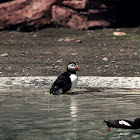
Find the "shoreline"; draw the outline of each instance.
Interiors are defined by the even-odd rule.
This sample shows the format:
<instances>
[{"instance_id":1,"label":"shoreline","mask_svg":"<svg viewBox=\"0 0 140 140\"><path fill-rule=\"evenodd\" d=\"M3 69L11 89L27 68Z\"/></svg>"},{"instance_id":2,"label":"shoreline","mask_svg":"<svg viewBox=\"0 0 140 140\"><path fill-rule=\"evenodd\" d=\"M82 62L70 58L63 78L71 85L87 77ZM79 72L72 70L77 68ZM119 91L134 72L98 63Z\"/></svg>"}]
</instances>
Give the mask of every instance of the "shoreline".
<instances>
[{"instance_id":1,"label":"shoreline","mask_svg":"<svg viewBox=\"0 0 140 140\"><path fill-rule=\"evenodd\" d=\"M140 77L104 77L86 76L79 76L79 80L77 85L75 89L112 89L116 90L117 89L122 89L131 90L135 89L139 90L140 88ZM48 90L53 82L56 78L56 76L38 76L28 76L24 77L0 77L0 89L1 91L8 90Z\"/></svg>"}]
</instances>

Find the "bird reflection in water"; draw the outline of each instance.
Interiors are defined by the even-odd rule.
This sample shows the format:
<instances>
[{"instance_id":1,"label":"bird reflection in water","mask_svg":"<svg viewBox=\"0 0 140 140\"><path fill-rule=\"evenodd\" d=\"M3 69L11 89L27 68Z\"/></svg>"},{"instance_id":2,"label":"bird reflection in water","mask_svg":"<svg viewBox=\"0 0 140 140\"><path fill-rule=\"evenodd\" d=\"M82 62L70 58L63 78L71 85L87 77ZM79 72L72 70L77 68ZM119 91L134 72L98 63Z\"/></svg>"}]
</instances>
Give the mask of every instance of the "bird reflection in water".
<instances>
[{"instance_id":1,"label":"bird reflection in water","mask_svg":"<svg viewBox=\"0 0 140 140\"><path fill-rule=\"evenodd\" d=\"M74 97L71 97L71 101L70 110L71 116L73 120L73 121L77 121L78 114L77 113L78 111L77 102Z\"/></svg>"},{"instance_id":2,"label":"bird reflection in water","mask_svg":"<svg viewBox=\"0 0 140 140\"><path fill-rule=\"evenodd\" d=\"M77 124L78 126L77 122L78 118L78 104L76 98L73 96L71 96L71 100L70 109L70 113L72 120L72 124L73 136L74 134L76 138L77 135L76 132L78 128Z\"/></svg>"}]
</instances>

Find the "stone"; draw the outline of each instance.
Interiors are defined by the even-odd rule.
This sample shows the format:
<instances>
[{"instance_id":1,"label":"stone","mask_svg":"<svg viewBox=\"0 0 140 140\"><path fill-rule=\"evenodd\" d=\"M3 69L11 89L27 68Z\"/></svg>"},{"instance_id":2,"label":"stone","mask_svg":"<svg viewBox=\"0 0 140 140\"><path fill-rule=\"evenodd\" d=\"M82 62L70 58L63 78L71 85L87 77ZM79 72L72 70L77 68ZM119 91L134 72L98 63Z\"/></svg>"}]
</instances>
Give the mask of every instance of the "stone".
<instances>
[{"instance_id":1,"label":"stone","mask_svg":"<svg viewBox=\"0 0 140 140\"><path fill-rule=\"evenodd\" d=\"M0 55L2 57L7 57L9 55L6 53L4 53Z\"/></svg>"},{"instance_id":2,"label":"stone","mask_svg":"<svg viewBox=\"0 0 140 140\"><path fill-rule=\"evenodd\" d=\"M72 9L66 7L54 5L52 8L52 20L58 23L59 25L67 27L74 29L88 29L94 27L106 27L110 25L110 22L101 18L102 19L94 19L93 17L92 21L89 17L90 17L94 16L94 12L93 11L89 11L82 14L80 14L76 11Z\"/></svg>"},{"instance_id":3,"label":"stone","mask_svg":"<svg viewBox=\"0 0 140 140\"><path fill-rule=\"evenodd\" d=\"M113 32L113 35L116 36L123 36L127 34L124 32Z\"/></svg>"},{"instance_id":4,"label":"stone","mask_svg":"<svg viewBox=\"0 0 140 140\"><path fill-rule=\"evenodd\" d=\"M13 0L15 1L11 1L0 3L0 30L1 30L14 27L30 27L32 26L37 28L46 25L50 25L53 23L57 24L61 26L70 28L75 29L87 29L99 27L107 27L113 24L114 23L115 11L116 10L114 0L110 2L106 2L106 0L99 1L97 0Z\"/></svg>"},{"instance_id":5,"label":"stone","mask_svg":"<svg viewBox=\"0 0 140 140\"><path fill-rule=\"evenodd\" d=\"M67 42L71 42L75 40L74 38L67 38L63 41Z\"/></svg>"},{"instance_id":6,"label":"stone","mask_svg":"<svg viewBox=\"0 0 140 140\"><path fill-rule=\"evenodd\" d=\"M104 56L103 61L108 61L108 59L109 58L105 57Z\"/></svg>"},{"instance_id":7,"label":"stone","mask_svg":"<svg viewBox=\"0 0 140 140\"><path fill-rule=\"evenodd\" d=\"M69 7L73 9L77 9L75 10L79 9L77 10L81 9L85 9L86 8L86 4L88 0L81 0L83 1L76 0L72 0L66 1L64 0L62 3L63 6Z\"/></svg>"},{"instance_id":8,"label":"stone","mask_svg":"<svg viewBox=\"0 0 140 140\"><path fill-rule=\"evenodd\" d=\"M82 40L75 40L76 43L82 43Z\"/></svg>"},{"instance_id":9,"label":"stone","mask_svg":"<svg viewBox=\"0 0 140 140\"><path fill-rule=\"evenodd\" d=\"M21 1L17 0L16 1L12 1L0 4L0 30L4 29L9 28L12 26L21 24L23 26L39 26L47 24L51 24L51 5L59 1L57 0L19 0Z\"/></svg>"}]
</instances>

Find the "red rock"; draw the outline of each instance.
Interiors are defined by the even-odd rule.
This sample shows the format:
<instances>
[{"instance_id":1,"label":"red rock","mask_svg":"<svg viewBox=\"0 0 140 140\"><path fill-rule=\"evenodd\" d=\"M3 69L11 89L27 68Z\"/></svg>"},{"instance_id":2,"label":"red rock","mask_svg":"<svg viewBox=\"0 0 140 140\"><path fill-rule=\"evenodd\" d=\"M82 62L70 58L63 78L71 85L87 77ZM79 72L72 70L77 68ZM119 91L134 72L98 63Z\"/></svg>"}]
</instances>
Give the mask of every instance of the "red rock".
<instances>
[{"instance_id":1,"label":"red rock","mask_svg":"<svg viewBox=\"0 0 140 140\"><path fill-rule=\"evenodd\" d=\"M51 22L51 5L59 1L60 0L18 0L14 1L8 2L1 4L0 5L0 29L4 29L7 28L12 25L23 24L24 26L39 25L50 24Z\"/></svg>"},{"instance_id":2,"label":"red rock","mask_svg":"<svg viewBox=\"0 0 140 140\"><path fill-rule=\"evenodd\" d=\"M41 26L47 24L52 24L50 23L55 22L58 24L62 26L71 28L76 29L87 29L95 27L105 27L111 25L114 21L115 14L114 9L114 5L110 2L104 3L107 1L105 0L100 1L98 0L16 0L12 1L0 4L0 30L4 29L9 28L12 26L18 25L27 26L37 26L35 25Z\"/></svg>"},{"instance_id":3,"label":"red rock","mask_svg":"<svg viewBox=\"0 0 140 140\"><path fill-rule=\"evenodd\" d=\"M110 24L110 22L102 19L98 19L97 21L97 19L89 20L88 18L88 14L87 12L83 14L79 14L78 12L73 10L69 8L57 6L56 5L52 7L52 20L58 23L59 25L67 27L74 29L88 29L92 27L96 27L109 26Z\"/></svg>"},{"instance_id":4,"label":"red rock","mask_svg":"<svg viewBox=\"0 0 140 140\"><path fill-rule=\"evenodd\" d=\"M72 0L66 1L64 0L62 3L63 6L65 6L69 7L73 9L85 9L86 8L86 4L88 0L84 0L80 1L78 0L74 0L70 1Z\"/></svg>"}]
</instances>

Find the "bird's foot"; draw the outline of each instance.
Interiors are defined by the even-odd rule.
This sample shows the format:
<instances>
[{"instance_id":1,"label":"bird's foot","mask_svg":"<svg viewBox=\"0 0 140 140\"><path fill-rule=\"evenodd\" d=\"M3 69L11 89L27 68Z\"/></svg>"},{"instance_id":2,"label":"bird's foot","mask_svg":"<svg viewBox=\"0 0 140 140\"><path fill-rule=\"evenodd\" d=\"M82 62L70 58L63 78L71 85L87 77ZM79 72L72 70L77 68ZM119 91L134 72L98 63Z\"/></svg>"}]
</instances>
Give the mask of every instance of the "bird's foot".
<instances>
[{"instance_id":1,"label":"bird's foot","mask_svg":"<svg viewBox=\"0 0 140 140\"><path fill-rule=\"evenodd\" d=\"M63 93L63 95L73 95L73 93Z\"/></svg>"},{"instance_id":2,"label":"bird's foot","mask_svg":"<svg viewBox=\"0 0 140 140\"><path fill-rule=\"evenodd\" d=\"M112 127L108 127L107 129L108 131L112 131Z\"/></svg>"}]
</instances>

